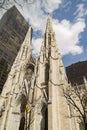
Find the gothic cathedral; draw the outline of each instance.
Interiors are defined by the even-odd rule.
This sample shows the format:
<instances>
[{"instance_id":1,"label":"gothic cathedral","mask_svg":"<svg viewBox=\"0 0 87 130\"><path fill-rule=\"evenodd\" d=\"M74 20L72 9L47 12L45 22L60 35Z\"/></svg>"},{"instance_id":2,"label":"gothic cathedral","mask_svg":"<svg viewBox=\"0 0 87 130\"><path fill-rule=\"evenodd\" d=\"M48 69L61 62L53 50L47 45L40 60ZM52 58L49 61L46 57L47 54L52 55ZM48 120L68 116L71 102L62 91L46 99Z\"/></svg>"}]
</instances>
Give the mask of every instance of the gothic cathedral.
<instances>
[{"instance_id":1,"label":"gothic cathedral","mask_svg":"<svg viewBox=\"0 0 87 130\"><path fill-rule=\"evenodd\" d=\"M22 45L14 62L5 84L2 92L0 96L0 130L79 130L78 126L74 119L69 118L70 113L69 108L69 107L65 98L63 95L63 89L67 89L66 88L68 84L67 79L64 69L64 64L63 66L61 55L57 47L55 36L55 32L53 30L50 16L48 16L47 20L46 29L42 43L40 54L39 58L34 59L33 57L32 59L32 53L31 42L32 30L30 26L29 29L27 33L24 41Z\"/></svg>"}]
</instances>

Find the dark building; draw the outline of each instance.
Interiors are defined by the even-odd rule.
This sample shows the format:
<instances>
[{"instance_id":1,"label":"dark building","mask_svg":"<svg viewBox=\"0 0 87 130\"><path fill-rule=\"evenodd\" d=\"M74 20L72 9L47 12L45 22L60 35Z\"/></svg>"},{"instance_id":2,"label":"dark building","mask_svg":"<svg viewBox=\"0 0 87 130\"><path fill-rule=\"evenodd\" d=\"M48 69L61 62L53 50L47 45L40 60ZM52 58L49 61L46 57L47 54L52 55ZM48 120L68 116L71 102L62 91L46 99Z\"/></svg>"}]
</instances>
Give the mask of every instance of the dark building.
<instances>
[{"instance_id":1,"label":"dark building","mask_svg":"<svg viewBox=\"0 0 87 130\"><path fill-rule=\"evenodd\" d=\"M84 62L79 62L71 65L71 66L66 67L66 72L69 82L71 82L71 84L76 85L74 84L79 84L80 85L84 83L83 79L84 75L87 79L87 61L82 61Z\"/></svg>"},{"instance_id":2,"label":"dark building","mask_svg":"<svg viewBox=\"0 0 87 130\"><path fill-rule=\"evenodd\" d=\"M1 72L0 77L0 93L2 89L7 77L8 72L9 72L14 61L17 54L24 39L29 26L29 25L21 14L15 6L14 6L11 8L5 13L0 21L0 74Z\"/></svg>"}]
</instances>

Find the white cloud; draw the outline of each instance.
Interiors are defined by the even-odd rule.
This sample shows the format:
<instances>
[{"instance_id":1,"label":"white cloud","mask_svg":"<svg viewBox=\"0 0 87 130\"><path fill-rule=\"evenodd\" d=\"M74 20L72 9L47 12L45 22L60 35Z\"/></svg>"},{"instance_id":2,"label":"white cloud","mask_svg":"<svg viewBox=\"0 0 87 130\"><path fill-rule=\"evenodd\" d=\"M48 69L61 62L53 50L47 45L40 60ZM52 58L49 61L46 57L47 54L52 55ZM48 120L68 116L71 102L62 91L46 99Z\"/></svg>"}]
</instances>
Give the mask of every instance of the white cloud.
<instances>
[{"instance_id":1,"label":"white cloud","mask_svg":"<svg viewBox=\"0 0 87 130\"><path fill-rule=\"evenodd\" d=\"M39 56L40 52L40 50L42 42L42 38L37 38L39 39L32 39L32 45L33 51L32 52L33 56L37 56L35 57Z\"/></svg>"},{"instance_id":2,"label":"white cloud","mask_svg":"<svg viewBox=\"0 0 87 130\"><path fill-rule=\"evenodd\" d=\"M43 25L43 23L45 23L46 16L45 16L43 11L41 9L41 5L40 7L41 1L40 0L36 0L33 4L26 4L23 6L23 10L21 9L22 14L24 15L26 19L29 19L29 22L34 29L36 30L40 29L42 30L45 28L41 25Z\"/></svg>"},{"instance_id":3,"label":"white cloud","mask_svg":"<svg viewBox=\"0 0 87 130\"><path fill-rule=\"evenodd\" d=\"M43 5L45 9L46 12L51 13L56 9L60 6L58 5L63 1L59 0L43 0Z\"/></svg>"},{"instance_id":4,"label":"white cloud","mask_svg":"<svg viewBox=\"0 0 87 130\"><path fill-rule=\"evenodd\" d=\"M80 36L81 32L83 32L85 27L85 23L82 21L78 21L75 23L70 23L70 21L69 21L65 19L60 22L56 20L53 20L53 27L55 31L56 35L57 42L62 54L63 55L68 54L70 53L74 55L79 54L83 52L83 47L79 45Z\"/></svg>"},{"instance_id":5,"label":"white cloud","mask_svg":"<svg viewBox=\"0 0 87 130\"><path fill-rule=\"evenodd\" d=\"M23 8L20 8L20 6L17 6L17 7L27 20L28 18L29 20L30 25L35 29L33 30L40 30L44 32L45 25L47 17L47 16L44 12L44 10L49 13L52 13L57 7L58 9L59 4L63 1L61 0L48 0L50 1L46 0L32 0L32 4L27 4L25 3L24 5L22 1L24 0L20 0L20 1L23 5Z\"/></svg>"}]
</instances>

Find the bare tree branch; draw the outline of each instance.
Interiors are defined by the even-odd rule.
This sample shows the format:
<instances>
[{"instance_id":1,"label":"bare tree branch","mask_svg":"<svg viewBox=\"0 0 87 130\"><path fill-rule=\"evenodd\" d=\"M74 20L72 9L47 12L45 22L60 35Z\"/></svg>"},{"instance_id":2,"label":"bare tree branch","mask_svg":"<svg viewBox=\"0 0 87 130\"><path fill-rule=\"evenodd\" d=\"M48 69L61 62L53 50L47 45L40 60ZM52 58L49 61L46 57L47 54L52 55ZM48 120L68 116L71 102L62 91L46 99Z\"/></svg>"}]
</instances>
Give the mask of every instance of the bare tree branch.
<instances>
[{"instance_id":1,"label":"bare tree branch","mask_svg":"<svg viewBox=\"0 0 87 130\"><path fill-rule=\"evenodd\" d=\"M65 99L68 99L68 102L74 106L79 112L83 117L83 114L81 110L80 110L78 106L75 102L71 97L71 96L67 94L63 95L67 98Z\"/></svg>"},{"instance_id":2,"label":"bare tree branch","mask_svg":"<svg viewBox=\"0 0 87 130\"><path fill-rule=\"evenodd\" d=\"M70 87L72 86L68 86L66 90L63 90L65 98L67 99L68 103L72 105L75 109L74 115L73 118L74 116L79 118L81 122L85 123L84 124L85 130L87 129L86 116L87 118L87 90L85 86L83 85L84 86L79 86L78 85L74 86Z\"/></svg>"}]
</instances>

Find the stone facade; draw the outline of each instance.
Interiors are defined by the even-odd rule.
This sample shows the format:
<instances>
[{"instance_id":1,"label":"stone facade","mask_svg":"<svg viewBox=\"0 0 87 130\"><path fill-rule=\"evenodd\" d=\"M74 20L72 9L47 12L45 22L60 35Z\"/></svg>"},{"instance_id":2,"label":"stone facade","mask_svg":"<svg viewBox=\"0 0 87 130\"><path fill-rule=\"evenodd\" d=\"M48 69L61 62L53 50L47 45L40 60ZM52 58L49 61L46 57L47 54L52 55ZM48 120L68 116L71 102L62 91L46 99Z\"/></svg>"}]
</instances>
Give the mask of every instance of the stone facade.
<instances>
[{"instance_id":1,"label":"stone facade","mask_svg":"<svg viewBox=\"0 0 87 130\"><path fill-rule=\"evenodd\" d=\"M31 26L29 29L19 52L12 67L7 80L4 86L4 88L0 97L0 130L79 130L77 124L74 119L75 118L71 119L70 116L70 112L69 107L65 98L63 94L63 90L65 90L68 85L67 78L65 74L64 67L62 61L61 55L58 49L56 44L55 33L53 30L51 20L49 15L48 17L46 27L46 29L42 43L40 54L40 57L34 60L31 56L31 44L30 46L31 40Z\"/></svg>"}]
</instances>

